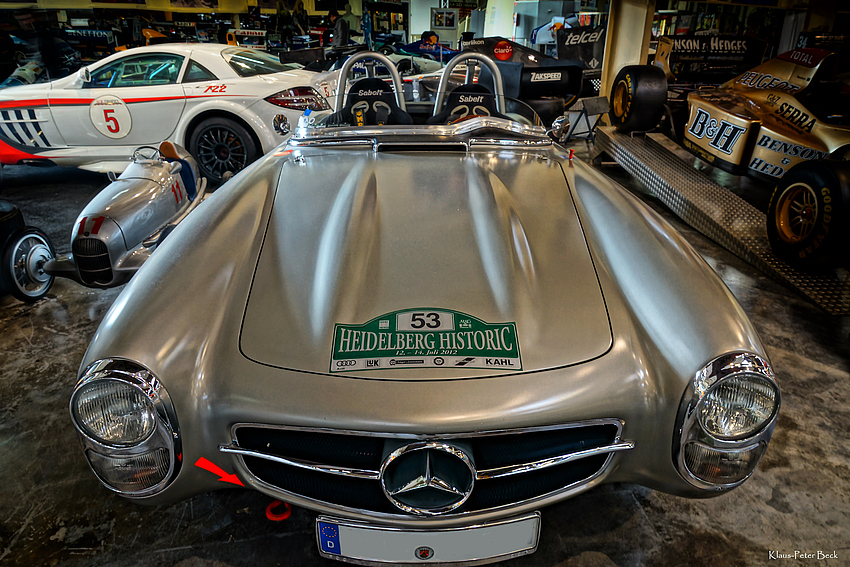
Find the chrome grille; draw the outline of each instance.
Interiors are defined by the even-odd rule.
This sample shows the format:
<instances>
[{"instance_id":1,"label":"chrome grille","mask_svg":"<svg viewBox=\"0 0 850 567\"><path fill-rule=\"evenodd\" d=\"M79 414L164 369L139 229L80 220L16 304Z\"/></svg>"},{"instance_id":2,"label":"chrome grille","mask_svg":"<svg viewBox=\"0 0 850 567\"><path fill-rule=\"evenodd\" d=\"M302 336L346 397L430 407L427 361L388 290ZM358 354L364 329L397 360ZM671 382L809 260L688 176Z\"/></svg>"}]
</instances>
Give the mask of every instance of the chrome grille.
<instances>
[{"instance_id":1,"label":"chrome grille","mask_svg":"<svg viewBox=\"0 0 850 567\"><path fill-rule=\"evenodd\" d=\"M84 283L105 285L112 281L113 277L110 260L106 244L97 238L77 238L72 245L72 253L81 278Z\"/></svg>"},{"instance_id":2,"label":"chrome grille","mask_svg":"<svg viewBox=\"0 0 850 567\"><path fill-rule=\"evenodd\" d=\"M378 434L279 427L254 424L235 425L233 445L220 447L221 451L239 455L249 473L262 483L274 489L331 506L360 509L380 514L402 514L382 492L380 480L381 466L387 455L396 449L414 441L437 440L460 448L470 456L477 471L477 478L470 499L451 514L475 512L509 506L550 495L585 484L602 473L615 452L631 449L634 444L621 441L622 421L608 419L541 428L436 436L393 436Z\"/></svg>"}]
</instances>

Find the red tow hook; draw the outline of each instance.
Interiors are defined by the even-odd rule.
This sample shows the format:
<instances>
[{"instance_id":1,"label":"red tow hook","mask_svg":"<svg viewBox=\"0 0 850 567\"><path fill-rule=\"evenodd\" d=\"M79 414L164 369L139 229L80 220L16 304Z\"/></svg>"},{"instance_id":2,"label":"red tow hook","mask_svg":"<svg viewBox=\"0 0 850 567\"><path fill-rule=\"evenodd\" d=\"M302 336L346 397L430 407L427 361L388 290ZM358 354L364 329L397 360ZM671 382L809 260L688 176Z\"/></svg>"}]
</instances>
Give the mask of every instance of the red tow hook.
<instances>
[{"instance_id":1,"label":"red tow hook","mask_svg":"<svg viewBox=\"0 0 850 567\"><path fill-rule=\"evenodd\" d=\"M289 518L292 510L290 505L288 503L277 500L273 500L266 509L266 516L269 520L274 521L281 521L285 520ZM285 508L284 511L278 514L274 513L274 509L281 505L282 503Z\"/></svg>"}]
</instances>

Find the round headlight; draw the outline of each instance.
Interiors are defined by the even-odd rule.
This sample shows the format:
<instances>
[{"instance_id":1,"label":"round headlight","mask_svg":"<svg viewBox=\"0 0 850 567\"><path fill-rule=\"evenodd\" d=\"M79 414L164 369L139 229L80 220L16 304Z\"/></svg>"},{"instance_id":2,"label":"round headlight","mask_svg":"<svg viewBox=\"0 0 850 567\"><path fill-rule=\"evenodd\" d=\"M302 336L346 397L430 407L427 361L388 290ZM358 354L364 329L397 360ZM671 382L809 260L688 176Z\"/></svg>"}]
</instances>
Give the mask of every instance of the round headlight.
<instances>
[{"instance_id":1,"label":"round headlight","mask_svg":"<svg viewBox=\"0 0 850 567\"><path fill-rule=\"evenodd\" d=\"M124 446L137 444L146 439L154 432L156 425L156 416L153 404L141 389L124 381L110 379L94 380L77 390L72 404L75 420L81 429L92 438L104 444Z\"/></svg>"},{"instance_id":2,"label":"round headlight","mask_svg":"<svg viewBox=\"0 0 850 567\"><path fill-rule=\"evenodd\" d=\"M769 422L777 407L778 392L774 384L765 378L756 374L742 373L722 380L714 384L700 400L697 409L698 419L704 431L717 438L727 440L740 439L754 434Z\"/></svg>"}]
</instances>

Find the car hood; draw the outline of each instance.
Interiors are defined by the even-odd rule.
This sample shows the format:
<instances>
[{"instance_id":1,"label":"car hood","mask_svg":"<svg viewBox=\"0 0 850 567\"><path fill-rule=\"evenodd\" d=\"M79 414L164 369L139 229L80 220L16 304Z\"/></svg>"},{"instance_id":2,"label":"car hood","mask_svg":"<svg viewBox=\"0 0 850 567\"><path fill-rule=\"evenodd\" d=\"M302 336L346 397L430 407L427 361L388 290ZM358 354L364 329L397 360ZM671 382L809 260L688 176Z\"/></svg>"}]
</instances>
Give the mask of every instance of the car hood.
<instances>
[{"instance_id":1,"label":"car hood","mask_svg":"<svg viewBox=\"0 0 850 567\"><path fill-rule=\"evenodd\" d=\"M246 357L266 365L302 371L379 379L447 379L533 371L579 363L603 355L613 343L608 314L574 201L560 164L534 155L483 153L419 152L297 151L284 163L242 323L240 349Z\"/></svg>"}]
</instances>

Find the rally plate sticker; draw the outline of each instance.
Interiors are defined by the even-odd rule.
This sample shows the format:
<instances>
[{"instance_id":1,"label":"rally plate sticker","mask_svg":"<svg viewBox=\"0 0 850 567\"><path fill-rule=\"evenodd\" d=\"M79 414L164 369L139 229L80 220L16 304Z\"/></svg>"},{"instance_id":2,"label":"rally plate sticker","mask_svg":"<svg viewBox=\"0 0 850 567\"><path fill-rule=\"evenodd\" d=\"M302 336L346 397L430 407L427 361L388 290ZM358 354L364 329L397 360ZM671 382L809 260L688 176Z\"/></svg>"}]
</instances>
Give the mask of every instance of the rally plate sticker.
<instances>
[{"instance_id":1,"label":"rally plate sticker","mask_svg":"<svg viewBox=\"0 0 850 567\"><path fill-rule=\"evenodd\" d=\"M515 323L489 323L464 313L447 309L419 308L390 312L361 325L335 324L330 368L330 372L344 372L368 370L429 368L465 368L522 370L522 365Z\"/></svg>"}]
</instances>

